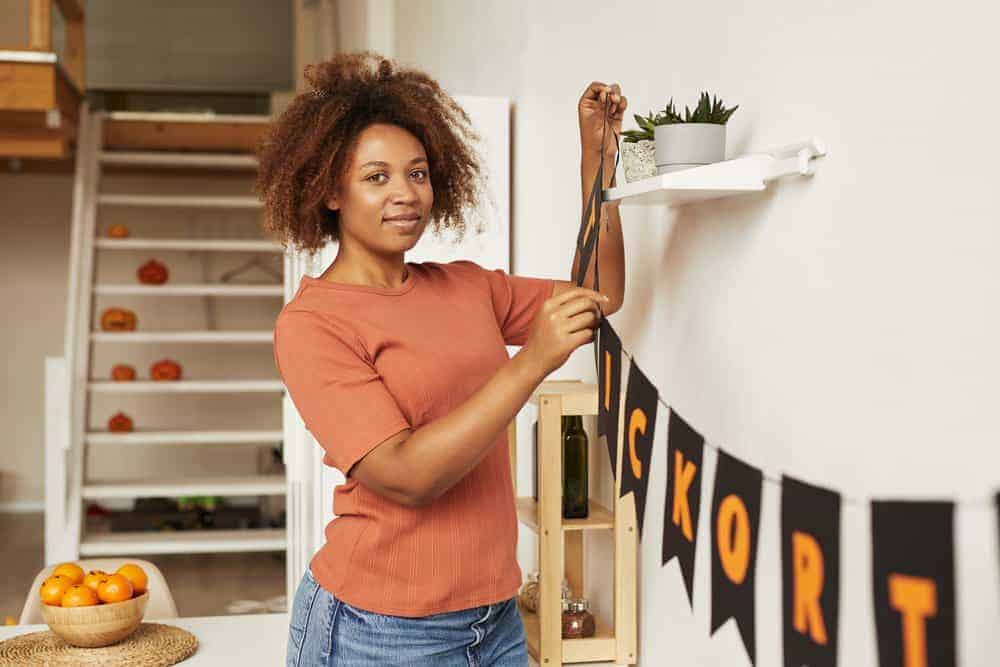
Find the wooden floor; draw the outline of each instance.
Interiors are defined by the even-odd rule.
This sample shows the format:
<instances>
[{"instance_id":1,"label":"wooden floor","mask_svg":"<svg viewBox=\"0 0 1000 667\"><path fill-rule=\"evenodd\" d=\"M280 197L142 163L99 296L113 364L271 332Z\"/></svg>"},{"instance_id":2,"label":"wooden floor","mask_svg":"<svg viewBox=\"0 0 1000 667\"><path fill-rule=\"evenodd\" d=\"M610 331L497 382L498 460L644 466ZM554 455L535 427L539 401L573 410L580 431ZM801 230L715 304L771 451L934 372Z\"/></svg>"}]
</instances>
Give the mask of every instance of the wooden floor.
<instances>
[{"instance_id":1,"label":"wooden floor","mask_svg":"<svg viewBox=\"0 0 1000 667\"><path fill-rule=\"evenodd\" d=\"M235 600L246 599L262 601L285 594L285 567L283 554L201 554L191 555L143 556L160 568L169 585L181 616L206 616L227 614L226 606ZM8 616L18 617L33 579L44 564L43 515L39 513L0 514L0 598L0 623Z\"/></svg>"}]
</instances>

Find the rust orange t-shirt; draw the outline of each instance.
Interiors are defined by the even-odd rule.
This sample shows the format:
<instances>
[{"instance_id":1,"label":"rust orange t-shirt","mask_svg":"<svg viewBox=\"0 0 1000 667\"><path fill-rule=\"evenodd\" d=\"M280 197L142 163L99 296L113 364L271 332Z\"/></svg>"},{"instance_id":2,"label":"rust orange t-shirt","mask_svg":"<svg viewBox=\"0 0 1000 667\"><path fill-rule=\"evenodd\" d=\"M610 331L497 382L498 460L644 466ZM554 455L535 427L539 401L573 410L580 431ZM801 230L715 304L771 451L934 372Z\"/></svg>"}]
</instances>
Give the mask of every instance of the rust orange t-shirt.
<instances>
[{"instance_id":1,"label":"rust orange t-shirt","mask_svg":"<svg viewBox=\"0 0 1000 667\"><path fill-rule=\"evenodd\" d=\"M304 276L297 293L277 317L274 337L275 362L292 400L308 428L324 450L324 462L345 473L379 443L405 429L416 429L451 412L481 387L510 359L504 345L523 345L540 306L553 292L554 280L512 276L501 270L487 270L468 260L445 263L407 263L408 275L399 288L390 289L339 283ZM326 542L312 559L311 570L322 587L349 604L376 613L415 617L495 603L515 596L522 580L516 558L517 522L505 431L500 433L479 465L438 499L421 507L408 507L379 495L350 478L334 490L333 509L336 516L325 529Z\"/></svg>"}]
</instances>

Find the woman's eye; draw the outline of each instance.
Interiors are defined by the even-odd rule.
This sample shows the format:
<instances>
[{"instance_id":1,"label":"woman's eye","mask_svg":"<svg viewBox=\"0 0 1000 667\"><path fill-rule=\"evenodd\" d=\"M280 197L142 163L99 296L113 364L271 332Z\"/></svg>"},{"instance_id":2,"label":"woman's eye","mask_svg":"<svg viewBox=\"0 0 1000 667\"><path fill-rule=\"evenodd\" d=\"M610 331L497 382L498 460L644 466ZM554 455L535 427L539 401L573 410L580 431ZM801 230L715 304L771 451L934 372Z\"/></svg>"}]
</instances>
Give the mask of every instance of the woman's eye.
<instances>
[{"instance_id":1,"label":"woman's eye","mask_svg":"<svg viewBox=\"0 0 1000 667\"><path fill-rule=\"evenodd\" d=\"M413 172L413 175L418 175L418 178L422 180L423 179L427 177L427 172L424 170L417 170Z\"/></svg>"},{"instance_id":2,"label":"woman's eye","mask_svg":"<svg viewBox=\"0 0 1000 667\"><path fill-rule=\"evenodd\" d=\"M376 182L380 182L376 180L379 177L385 177L387 178L385 174L380 172L379 172L368 177L366 180Z\"/></svg>"}]
</instances>

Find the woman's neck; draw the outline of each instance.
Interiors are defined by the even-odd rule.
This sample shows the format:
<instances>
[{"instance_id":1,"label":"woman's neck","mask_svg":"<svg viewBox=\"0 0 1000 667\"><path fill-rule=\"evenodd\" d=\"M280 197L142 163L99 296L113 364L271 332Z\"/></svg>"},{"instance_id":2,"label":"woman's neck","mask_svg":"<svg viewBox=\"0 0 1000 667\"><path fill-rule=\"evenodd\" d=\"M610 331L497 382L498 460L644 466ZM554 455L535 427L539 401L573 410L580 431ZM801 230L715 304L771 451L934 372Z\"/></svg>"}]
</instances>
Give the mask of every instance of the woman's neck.
<instances>
[{"instance_id":1,"label":"woman's neck","mask_svg":"<svg viewBox=\"0 0 1000 667\"><path fill-rule=\"evenodd\" d=\"M359 257L342 246L336 258L320 277L328 281L342 283L361 285L389 289L395 289L401 286L408 276L408 272L403 255L388 259L370 255L363 257Z\"/></svg>"}]
</instances>

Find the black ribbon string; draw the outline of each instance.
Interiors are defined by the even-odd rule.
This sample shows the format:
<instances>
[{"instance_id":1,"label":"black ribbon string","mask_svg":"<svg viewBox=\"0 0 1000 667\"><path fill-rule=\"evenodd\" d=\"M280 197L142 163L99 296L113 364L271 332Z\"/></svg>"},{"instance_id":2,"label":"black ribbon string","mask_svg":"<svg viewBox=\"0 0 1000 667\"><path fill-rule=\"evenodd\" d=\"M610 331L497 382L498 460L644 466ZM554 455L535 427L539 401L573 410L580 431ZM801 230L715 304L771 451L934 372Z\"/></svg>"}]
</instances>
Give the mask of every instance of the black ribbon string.
<instances>
[{"instance_id":1,"label":"black ribbon string","mask_svg":"<svg viewBox=\"0 0 1000 667\"><path fill-rule=\"evenodd\" d=\"M582 286L589 264L591 247L594 255L595 273L593 289L599 293L600 289L599 261L600 233L603 217L603 179L605 154L604 149L608 127L608 121L610 106L610 98L606 98L602 129L602 136L599 165L587 204L584 208L580 231L577 242L577 248L580 255L581 264L577 276L577 285ZM595 219L595 228L592 242L587 233L587 226L592 214ZM616 154L614 169L616 172L620 155L618 148L619 135L612 129L615 138ZM605 317L602 305L598 303L601 321Z\"/></svg>"}]
</instances>

